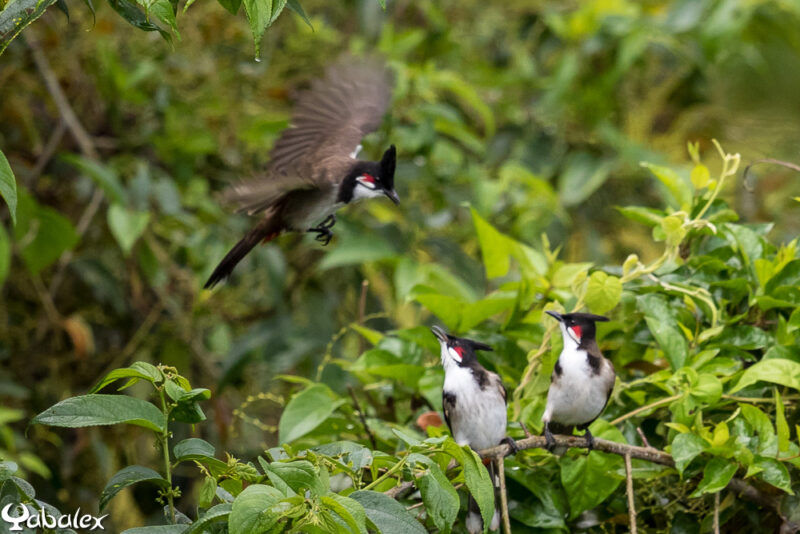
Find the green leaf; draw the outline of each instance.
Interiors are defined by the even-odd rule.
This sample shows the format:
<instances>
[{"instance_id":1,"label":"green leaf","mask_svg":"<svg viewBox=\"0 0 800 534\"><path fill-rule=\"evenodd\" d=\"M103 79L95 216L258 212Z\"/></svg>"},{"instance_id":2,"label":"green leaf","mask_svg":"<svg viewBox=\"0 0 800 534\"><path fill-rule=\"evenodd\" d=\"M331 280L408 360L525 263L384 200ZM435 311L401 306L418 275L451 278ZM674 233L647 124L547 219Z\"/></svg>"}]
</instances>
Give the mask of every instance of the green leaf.
<instances>
[{"instance_id":1,"label":"green leaf","mask_svg":"<svg viewBox=\"0 0 800 534\"><path fill-rule=\"evenodd\" d=\"M170 483L157 472L147 467L132 465L124 468L115 473L106 485L101 494L99 504L99 510L102 512L110 500L123 489L134 484L141 482L147 482L152 483L162 488L168 488Z\"/></svg>"},{"instance_id":2,"label":"green leaf","mask_svg":"<svg viewBox=\"0 0 800 534\"><path fill-rule=\"evenodd\" d=\"M218 0L219 3L228 11L235 16L237 14L241 6L242 0Z\"/></svg>"},{"instance_id":3,"label":"green leaf","mask_svg":"<svg viewBox=\"0 0 800 534\"><path fill-rule=\"evenodd\" d=\"M542 254L527 247L523 247L516 241L498 231L484 219L480 215L475 209L471 207L471 212L483 256L483 260L487 278L496 278L504 276L508 273L510 266L509 256L513 256L519 263L522 269L534 274L542 274L546 269L546 261Z\"/></svg>"},{"instance_id":4,"label":"green leaf","mask_svg":"<svg viewBox=\"0 0 800 534\"><path fill-rule=\"evenodd\" d=\"M3 152L0 149L0 195L5 201L8 206L9 211L13 225L16 225L17 190L16 185L16 180L12 170ZM4 13L0 13L0 19L2 19ZM0 275L0 284L4 278ZM0 257L0 262L3 260ZM21 0L17 0L19 3Z\"/></svg>"},{"instance_id":5,"label":"green leaf","mask_svg":"<svg viewBox=\"0 0 800 534\"><path fill-rule=\"evenodd\" d=\"M427 530L407 511L405 507L396 500L382 493L371 491L356 491L348 496L359 503L364 507L369 527L382 534L426 534Z\"/></svg>"},{"instance_id":6,"label":"green leaf","mask_svg":"<svg viewBox=\"0 0 800 534\"><path fill-rule=\"evenodd\" d=\"M588 455L581 455L577 457L566 456L560 460L562 486L566 490L570 508L569 518L573 519L584 511L595 507L611 495L622 481L622 477L613 475L623 467L623 459L619 456L592 450ZM597 420L590 428L594 436L618 442L625 443L624 436L614 427L602 420Z\"/></svg>"},{"instance_id":7,"label":"green leaf","mask_svg":"<svg viewBox=\"0 0 800 534\"><path fill-rule=\"evenodd\" d=\"M715 493L720 491L726 487L737 471L737 464L719 457L714 457L705 465L703 478L696 489L690 496L694 498L707 493Z\"/></svg>"},{"instance_id":8,"label":"green leaf","mask_svg":"<svg viewBox=\"0 0 800 534\"><path fill-rule=\"evenodd\" d=\"M113 204L109 209L107 214L108 224L112 234L115 238L123 252L128 257L135 243L144 232L150 220L150 212L139 212L128 209L119 204Z\"/></svg>"},{"instance_id":9,"label":"green leaf","mask_svg":"<svg viewBox=\"0 0 800 534\"><path fill-rule=\"evenodd\" d=\"M0 10L0 56L10 43L25 27L38 18L56 1L54 0L17 0L6 3L4 9Z\"/></svg>"},{"instance_id":10,"label":"green leaf","mask_svg":"<svg viewBox=\"0 0 800 534\"><path fill-rule=\"evenodd\" d=\"M773 458L769 458L761 456L756 456L754 460L753 465L761 469L757 476L764 481L794 496L794 493L791 488L791 478L785 465L781 462Z\"/></svg>"},{"instance_id":11,"label":"green leaf","mask_svg":"<svg viewBox=\"0 0 800 534\"><path fill-rule=\"evenodd\" d=\"M671 453L677 470L682 475L685 469L691 462L696 457L708 449L709 445L703 438L695 434L686 432L679 434L674 438L671 444Z\"/></svg>"},{"instance_id":12,"label":"green leaf","mask_svg":"<svg viewBox=\"0 0 800 534\"><path fill-rule=\"evenodd\" d=\"M345 402L343 399L336 399L327 387L320 384L316 384L300 392L291 399L282 413L279 423L279 440L281 444L291 442L305 435L313 430L328 418L339 406Z\"/></svg>"},{"instance_id":13,"label":"green leaf","mask_svg":"<svg viewBox=\"0 0 800 534\"><path fill-rule=\"evenodd\" d=\"M144 31L157 31L165 41L171 44L172 38L171 34L150 21L148 17L132 2L128 0L108 0L109 4L112 8L130 24Z\"/></svg>"},{"instance_id":14,"label":"green leaf","mask_svg":"<svg viewBox=\"0 0 800 534\"><path fill-rule=\"evenodd\" d=\"M620 301L622 294L622 284L619 278L615 276L611 276L601 271L595 271L589 278L585 299L587 305L593 313L602 314L614 308Z\"/></svg>"},{"instance_id":15,"label":"green leaf","mask_svg":"<svg viewBox=\"0 0 800 534\"><path fill-rule=\"evenodd\" d=\"M723 388L721 381L715 376L709 373L702 373L698 375L696 383L692 387L690 391L691 395L701 402L709 404L714 404L719 400L722 394Z\"/></svg>"},{"instance_id":16,"label":"green leaf","mask_svg":"<svg viewBox=\"0 0 800 534\"><path fill-rule=\"evenodd\" d=\"M122 534L185 534L190 527L189 525L159 525L157 526L137 527L123 531Z\"/></svg>"},{"instance_id":17,"label":"green leaf","mask_svg":"<svg viewBox=\"0 0 800 534\"><path fill-rule=\"evenodd\" d=\"M328 489L319 476L313 465L309 461L303 460L285 462L273 462L267 465L267 474L272 482L277 486L275 479L276 477L294 492L302 494L305 490L309 490L312 494L319 495L326 493Z\"/></svg>"},{"instance_id":18,"label":"green leaf","mask_svg":"<svg viewBox=\"0 0 800 534\"><path fill-rule=\"evenodd\" d=\"M464 476L465 482L470 493L478 505L483 519L484 525L489 525L495 512L494 491L494 485L487 469L484 465L479 455L466 444L462 449L464 453L461 461L464 469Z\"/></svg>"},{"instance_id":19,"label":"green leaf","mask_svg":"<svg viewBox=\"0 0 800 534\"><path fill-rule=\"evenodd\" d=\"M665 215L662 211L652 208L633 206L627 207L617 207L616 209L624 216L629 219L652 227L655 226L660 226Z\"/></svg>"},{"instance_id":20,"label":"green leaf","mask_svg":"<svg viewBox=\"0 0 800 534\"><path fill-rule=\"evenodd\" d=\"M184 534L203 534L215 531L211 525L224 520L229 519L232 509L232 504L228 503L221 503L209 509L196 521L190 527Z\"/></svg>"},{"instance_id":21,"label":"green leaf","mask_svg":"<svg viewBox=\"0 0 800 534\"><path fill-rule=\"evenodd\" d=\"M645 319L649 329L665 354L673 370L680 369L684 364L688 355L688 342L678 328L666 299L660 295L648 294L637 298L637 306L645 315Z\"/></svg>"},{"instance_id":22,"label":"green leaf","mask_svg":"<svg viewBox=\"0 0 800 534\"><path fill-rule=\"evenodd\" d=\"M135 362L130 367L117 369L110 372L90 390L90 393L96 393L111 383L122 378L129 378L125 385L118 389L124 389L132 385L140 380L146 380L154 384L158 384L164 381L164 375L159 369L151 364L144 362Z\"/></svg>"},{"instance_id":23,"label":"green leaf","mask_svg":"<svg viewBox=\"0 0 800 534\"><path fill-rule=\"evenodd\" d=\"M179 39L180 35L178 31L175 13L175 10L170 0L143 0L147 4L146 9L146 14L151 18L154 16L164 23L166 23Z\"/></svg>"},{"instance_id":24,"label":"green leaf","mask_svg":"<svg viewBox=\"0 0 800 534\"><path fill-rule=\"evenodd\" d=\"M108 199L112 202L124 205L128 203L128 197L127 192L123 186L115 170L101 163L91 159L85 158L77 154L67 153L60 158L72 165L95 182L103 191Z\"/></svg>"},{"instance_id":25,"label":"green leaf","mask_svg":"<svg viewBox=\"0 0 800 534\"><path fill-rule=\"evenodd\" d=\"M303 8L300 4L298 0L288 0L287 6L290 10L294 12L313 30L313 26L309 18Z\"/></svg>"},{"instance_id":26,"label":"green leaf","mask_svg":"<svg viewBox=\"0 0 800 534\"><path fill-rule=\"evenodd\" d=\"M710 181L710 174L708 168L703 164L697 164L692 170L690 175L690 179L694 187L698 190L707 187Z\"/></svg>"},{"instance_id":27,"label":"green leaf","mask_svg":"<svg viewBox=\"0 0 800 534\"><path fill-rule=\"evenodd\" d=\"M669 168L644 162L640 165L651 171L661 182L666 188L669 193L668 201L675 207L686 210L691 206L692 196L691 184L673 170Z\"/></svg>"},{"instance_id":28,"label":"green leaf","mask_svg":"<svg viewBox=\"0 0 800 534\"><path fill-rule=\"evenodd\" d=\"M198 506L202 508L207 508L213 502L218 488L218 484L216 478L212 476L207 476L205 477L198 493L197 502Z\"/></svg>"},{"instance_id":29,"label":"green leaf","mask_svg":"<svg viewBox=\"0 0 800 534\"><path fill-rule=\"evenodd\" d=\"M151 403L137 398L121 395L90 394L66 399L49 408L32 419L31 424L40 424L59 427L77 428L81 427L109 425L124 423L140 426L162 433L166 427L166 421L163 413Z\"/></svg>"},{"instance_id":30,"label":"green leaf","mask_svg":"<svg viewBox=\"0 0 800 534\"><path fill-rule=\"evenodd\" d=\"M238 495L233 503L232 510L229 517L228 525L230 534L260 534L268 532L281 518L281 514L271 508L284 497L280 491L270 486L255 484L247 487Z\"/></svg>"},{"instance_id":31,"label":"green leaf","mask_svg":"<svg viewBox=\"0 0 800 534\"><path fill-rule=\"evenodd\" d=\"M334 493L330 493L321 497L321 503L334 512L350 527L351 531L361 534L367 534L365 510L358 501Z\"/></svg>"},{"instance_id":32,"label":"green leaf","mask_svg":"<svg viewBox=\"0 0 800 534\"><path fill-rule=\"evenodd\" d=\"M790 440L790 430L785 415L785 408L777 388L774 388L774 395L776 406L776 418L775 425L778 442L778 448L779 452L785 452L789 450Z\"/></svg>"},{"instance_id":33,"label":"green leaf","mask_svg":"<svg viewBox=\"0 0 800 534\"><path fill-rule=\"evenodd\" d=\"M0 289L1 289L7 277L10 270L11 258L11 245L8 234L2 226L0 226Z\"/></svg>"},{"instance_id":34,"label":"green leaf","mask_svg":"<svg viewBox=\"0 0 800 534\"><path fill-rule=\"evenodd\" d=\"M260 57L260 44L267 27L271 25L282 11L288 0L244 0L244 6L254 39L256 59Z\"/></svg>"},{"instance_id":35,"label":"green leaf","mask_svg":"<svg viewBox=\"0 0 800 534\"><path fill-rule=\"evenodd\" d=\"M800 390L800 363L791 360L778 358L774 358L760 361L745 370L738 382L731 391L731 394L759 381L769 382L778 384L798 390Z\"/></svg>"},{"instance_id":36,"label":"green leaf","mask_svg":"<svg viewBox=\"0 0 800 534\"><path fill-rule=\"evenodd\" d=\"M20 255L29 271L35 275L59 259L64 252L75 247L79 240L79 237L70 221L56 211L48 207L39 205L29 194L21 194L19 198L17 223L14 229L14 238L18 245Z\"/></svg>"},{"instance_id":37,"label":"green leaf","mask_svg":"<svg viewBox=\"0 0 800 534\"><path fill-rule=\"evenodd\" d=\"M203 458L215 458L215 447L206 441L198 438L189 438L183 440L174 446L173 453L176 459L180 461Z\"/></svg>"},{"instance_id":38,"label":"green leaf","mask_svg":"<svg viewBox=\"0 0 800 534\"><path fill-rule=\"evenodd\" d=\"M436 463L431 462L428 466L428 472L421 476L417 481L428 516L432 519L437 528L445 532L449 532L458 514L460 501L455 489Z\"/></svg>"}]
</instances>

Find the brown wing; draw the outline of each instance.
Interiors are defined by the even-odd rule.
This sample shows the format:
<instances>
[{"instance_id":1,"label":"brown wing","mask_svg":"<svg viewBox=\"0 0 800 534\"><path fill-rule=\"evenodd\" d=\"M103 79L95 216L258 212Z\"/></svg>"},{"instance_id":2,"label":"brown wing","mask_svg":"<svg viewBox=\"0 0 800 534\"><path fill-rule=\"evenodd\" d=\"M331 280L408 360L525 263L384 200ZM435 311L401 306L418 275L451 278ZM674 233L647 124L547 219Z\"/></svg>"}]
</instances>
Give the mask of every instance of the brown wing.
<instances>
[{"instance_id":1,"label":"brown wing","mask_svg":"<svg viewBox=\"0 0 800 534\"><path fill-rule=\"evenodd\" d=\"M443 390L442 398L443 412L445 420L452 435L453 431L451 423L450 415L455 408L456 404L456 396L449 392Z\"/></svg>"},{"instance_id":2,"label":"brown wing","mask_svg":"<svg viewBox=\"0 0 800 534\"><path fill-rule=\"evenodd\" d=\"M268 207L289 190L325 187L335 180L342 179L341 172L346 172L352 162L350 156L364 136L379 126L391 99L392 75L383 63L375 59L360 60L348 57L327 68L325 78L313 80L311 88L300 94L289 126L274 145L266 172L262 177L231 187L225 194L225 200L238 205L239 211L255 213Z\"/></svg>"},{"instance_id":3,"label":"brown wing","mask_svg":"<svg viewBox=\"0 0 800 534\"><path fill-rule=\"evenodd\" d=\"M489 372L489 374L493 382L495 387L498 388L503 400L507 405L507 391L504 385L502 380L499 375L495 373Z\"/></svg>"}]
</instances>

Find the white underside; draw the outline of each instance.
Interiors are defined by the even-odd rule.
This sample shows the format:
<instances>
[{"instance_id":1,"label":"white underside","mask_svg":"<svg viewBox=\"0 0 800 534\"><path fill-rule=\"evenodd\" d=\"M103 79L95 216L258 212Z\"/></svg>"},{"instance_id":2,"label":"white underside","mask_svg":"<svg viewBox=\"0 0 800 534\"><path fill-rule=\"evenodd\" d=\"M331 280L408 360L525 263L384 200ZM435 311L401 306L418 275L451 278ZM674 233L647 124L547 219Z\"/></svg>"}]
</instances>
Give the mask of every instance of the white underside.
<instances>
[{"instance_id":1,"label":"white underside","mask_svg":"<svg viewBox=\"0 0 800 534\"><path fill-rule=\"evenodd\" d=\"M595 419L602 411L605 405L608 393L606 380L595 374L589 364L586 351L578 350L576 344L570 340L565 340L565 347L558 359L562 372L560 378L549 389L545 411L542 418L543 422L555 422L567 425L579 425Z\"/></svg>"},{"instance_id":2,"label":"white underside","mask_svg":"<svg viewBox=\"0 0 800 534\"><path fill-rule=\"evenodd\" d=\"M470 511L467 515L465 524L467 531L471 534L481 534L483 531L483 523L481 515ZM499 512L496 508L489 528L492 531L498 530L500 525L500 516Z\"/></svg>"},{"instance_id":3,"label":"white underside","mask_svg":"<svg viewBox=\"0 0 800 534\"><path fill-rule=\"evenodd\" d=\"M491 385L482 391L470 369L461 367L448 355L444 347L442 357L445 370L445 379L442 391L455 395L456 401L456 411L449 415L454 440L461 445L467 445L476 450L487 448L497 445L506 435L507 412L505 402L499 390Z\"/></svg>"}]
</instances>

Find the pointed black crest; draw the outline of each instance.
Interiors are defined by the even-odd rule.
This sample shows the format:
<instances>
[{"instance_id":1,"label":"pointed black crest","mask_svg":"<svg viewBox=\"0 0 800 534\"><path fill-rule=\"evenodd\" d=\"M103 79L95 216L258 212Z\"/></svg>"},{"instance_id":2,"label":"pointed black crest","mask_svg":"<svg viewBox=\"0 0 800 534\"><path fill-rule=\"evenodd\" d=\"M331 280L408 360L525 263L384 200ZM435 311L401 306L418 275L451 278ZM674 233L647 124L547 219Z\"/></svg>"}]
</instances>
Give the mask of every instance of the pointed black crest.
<instances>
[{"instance_id":1,"label":"pointed black crest","mask_svg":"<svg viewBox=\"0 0 800 534\"><path fill-rule=\"evenodd\" d=\"M396 163L396 150L395 145L391 145L384 153L380 162L381 172L380 174L382 183L387 190L391 190L395 187L393 186Z\"/></svg>"}]
</instances>

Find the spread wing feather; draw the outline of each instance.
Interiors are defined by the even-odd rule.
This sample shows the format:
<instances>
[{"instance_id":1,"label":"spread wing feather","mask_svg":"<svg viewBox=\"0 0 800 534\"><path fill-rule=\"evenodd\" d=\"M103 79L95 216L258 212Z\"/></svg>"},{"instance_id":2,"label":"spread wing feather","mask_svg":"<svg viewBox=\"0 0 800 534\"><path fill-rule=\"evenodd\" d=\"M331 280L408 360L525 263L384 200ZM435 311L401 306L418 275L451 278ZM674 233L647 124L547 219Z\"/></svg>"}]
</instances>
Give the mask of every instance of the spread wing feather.
<instances>
[{"instance_id":1,"label":"spread wing feather","mask_svg":"<svg viewBox=\"0 0 800 534\"><path fill-rule=\"evenodd\" d=\"M357 60L348 56L328 68L324 78L313 81L310 89L299 95L289 126L275 143L271 153L271 159L264 174L252 180L231 186L223 195L224 200L237 206L238 210L253 214L266 209L291 190L331 187L333 180L342 179L336 171L348 168L351 163L350 155L365 135L375 130L379 125L389 105L393 81L390 71L378 59Z\"/></svg>"}]
</instances>

